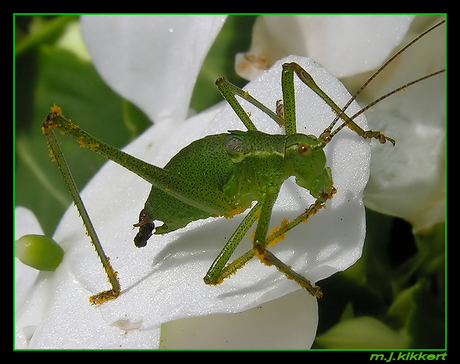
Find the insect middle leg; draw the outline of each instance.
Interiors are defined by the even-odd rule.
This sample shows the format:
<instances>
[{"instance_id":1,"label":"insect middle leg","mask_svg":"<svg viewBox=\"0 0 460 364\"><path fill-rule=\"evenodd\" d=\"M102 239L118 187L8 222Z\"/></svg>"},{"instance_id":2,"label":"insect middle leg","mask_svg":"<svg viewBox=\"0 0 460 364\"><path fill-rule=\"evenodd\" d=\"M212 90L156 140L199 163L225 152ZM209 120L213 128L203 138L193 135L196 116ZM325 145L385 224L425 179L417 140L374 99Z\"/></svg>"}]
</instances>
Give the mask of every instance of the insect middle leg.
<instances>
[{"instance_id":1,"label":"insect middle leg","mask_svg":"<svg viewBox=\"0 0 460 364\"><path fill-rule=\"evenodd\" d=\"M248 261L254 257L255 253L251 250L242 256L236 259L230 264L226 265L234 251L238 245L257 219L261 207L261 203L257 203L246 216L235 231L212 264L204 278L204 282L207 284L214 285L222 283L223 280L233 274L239 269L245 265Z\"/></svg>"},{"instance_id":2,"label":"insect middle leg","mask_svg":"<svg viewBox=\"0 0 460 364\"><path fill-rule=\"evenodd\" d=\"M222 283L224 279L236 273L238 269L242 268L247 262L257 255L257 241L261 239L265 241L273 207L279 193L275 193L270 195L263 200L257 203L243 220L233 234L221 252L215 260L208 271L204 279L205 283L213 285ZM236 248L253 224L258 220L254 241L254 245L252 249L235 260L231 264L226 265L231 256Z\"/></svg>"}]
</instances>

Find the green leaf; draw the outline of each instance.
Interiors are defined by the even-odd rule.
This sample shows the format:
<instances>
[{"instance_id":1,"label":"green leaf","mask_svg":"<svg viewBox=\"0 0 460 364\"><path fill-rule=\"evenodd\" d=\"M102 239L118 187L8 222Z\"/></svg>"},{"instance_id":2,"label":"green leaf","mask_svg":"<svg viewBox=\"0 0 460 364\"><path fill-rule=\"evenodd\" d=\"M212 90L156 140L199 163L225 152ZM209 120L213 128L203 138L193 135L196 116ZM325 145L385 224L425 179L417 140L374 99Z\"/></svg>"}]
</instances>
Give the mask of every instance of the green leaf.
<instances>
[{"instance_id":1,"label":"green leaf","mask_svg":"<svg viewBox=\"0 0 460 364\"><path fill-rule=\"evenodd\" d=\"M425 279L420 279L417 284L401 292L397 297L389 310L389 316L398 317L405 325L404 329L410 341L410 347L421 349L436 349L445 347L445 318L444 301L433 290L432 283Z\"/></svg>"},{"instance_id":2,"label":"green leaf","mask_svg":"<svg viewBox=\"0 0 460 364\"><path fill-rule=\"evenodd\" d=\"M357 317L359 318L348 319L341 322L322 335L316 338L316 344L323 348L346 349L391 349L406 348L408 343L407 338L401 333L394 331L380 321L372 317Z\"/></svg>"}]
</instances>

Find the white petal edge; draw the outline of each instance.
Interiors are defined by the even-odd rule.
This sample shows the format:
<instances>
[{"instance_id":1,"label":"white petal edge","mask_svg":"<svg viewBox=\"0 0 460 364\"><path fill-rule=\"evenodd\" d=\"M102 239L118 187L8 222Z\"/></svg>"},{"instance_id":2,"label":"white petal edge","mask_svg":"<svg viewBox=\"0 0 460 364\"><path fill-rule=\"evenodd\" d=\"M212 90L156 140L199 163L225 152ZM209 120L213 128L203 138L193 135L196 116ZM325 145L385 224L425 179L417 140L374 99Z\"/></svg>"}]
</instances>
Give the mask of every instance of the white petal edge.
<instances>
[{"instance_id":1,"label":"white petal edge","mask_svg":"<svg viewBox=\"0 0 460 364\"><path fill-rule=\"evenodd\" d=\"M254 260L250 262L239 272L217 287L206 286L202 279L211 263L243 216L228 220L221 218L212 218L191 223L185 228L163 236L154 236L146 248L136 249L132 242L135 232L132 227L148 193L149 186L135 175L112 163L107 163L81 193L114 268L118 271L123 293L117 300L95 307L89 306L89 296L107 287L106 278L95 253L84 233L79 217L74 208L69 209L61 221L54 238L61 243L66 252L64 260L56 272L49 311L31 342L31 347L153 347L158 347L160 326L164 323L188 317L245 311L299 289L296 283L288 280L272 267L267 267ZM321 211L308 222L291 231L286 239L271 250L281 259L314 282L351 266L361 255L365 234L363 191L369 176L370 144L349 130L344 130L327 146L326 151L338 192L325 211ZM181 129L167 122L154 126L126 148L129 153L162 167L176 152L192 141L205 135L244 128L229 106L225 106L216 116L217 107L190 118ZM281 61L247 87L248 91L266 105L273 107L281 95L280 74L283 61L296 61L308 70L326 92L342 106L350 97L341 83L322 67L309 59L293 56ZM297 82L297 105L298 131L319 135L335 116L331 109L310 90ZM284 184L273 213L272 226L278 225L282 218L294 218L314 201L307 191L300 188L290 179ZM281 129L263 113L245 104L244 106L260 130L271 133L282 133ZM245 252L252 244L247 237L238 248L236 254ZM366 127L366 119L360 118L357 122ZM349 112L360 110L354 103ZM316 300L303 291L309 300ZM72 119L78 122L78 116L72 115ZM126 330L130 335L122 335Z\"/></svg>"},{"instance_id":2,"label":"white petal edge","mask_svg":"<svg viewBox=\"0 0 460 364\"><path fill-rule=\"evenodd\" d=\"M148 115L152 121L159 122L165 119L172 119L182 123L187 114L192 91L205 56L224 23L226 16L196 15L102 15L98 16L88 15L81 18L82 34L97 70L106 83L119 94L135 104Z\"/></svg>"},{"instance_id":3,"label":"white petal edge","mask_svg":"<svg viewBox=\"0 0 460 364\"><path fill-rule=\"evenodd\" d=\"M291 54L309 57L320 63L337 77L344 77L371 70L376 68L386 60L394 48L399 44L406 33L414 17L410 15L277 15L265 15L258 18L254 26L251 48L247 53L249 60L242 54L237 55L236 62L236 71L243 78L251 80L261 72L261 67L270 66L277 60Z\"/></svg>"},{"instance_id":4,"label":"white petal edge","mask_svg":"<svg viewBox=\"0 0 460 364\"><path fill-rule=\"evenodd\" d=\"M273 300L243 312L231 314L217 314L205 316L187 318L163 324L160 344L160 349L235 349L310 349L315 338L318 319L318 313L317 301L308 296L301 289L277 299Z\"/></svg>"}]
</instances>

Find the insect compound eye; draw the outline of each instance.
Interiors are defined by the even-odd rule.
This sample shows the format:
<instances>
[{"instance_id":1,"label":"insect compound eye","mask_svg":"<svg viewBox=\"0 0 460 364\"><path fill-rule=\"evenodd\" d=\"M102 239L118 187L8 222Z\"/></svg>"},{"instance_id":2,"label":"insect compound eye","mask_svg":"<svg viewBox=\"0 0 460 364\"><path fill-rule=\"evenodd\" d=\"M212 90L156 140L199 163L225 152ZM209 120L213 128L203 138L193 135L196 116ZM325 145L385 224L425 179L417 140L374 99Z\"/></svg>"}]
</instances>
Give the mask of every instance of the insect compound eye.
<instances>
[{"instance_id":1,"label":"insect compound eye","mask_svg":"<svg viewBox=\"0 0 460 364\"><path fill-rule=\"evenodd\" d=\"M307 144L299 144L298 146L298 150L301 155L305 156L309 156L311 154L312 150L311 146Z\"/></svg>"}]
</instances>

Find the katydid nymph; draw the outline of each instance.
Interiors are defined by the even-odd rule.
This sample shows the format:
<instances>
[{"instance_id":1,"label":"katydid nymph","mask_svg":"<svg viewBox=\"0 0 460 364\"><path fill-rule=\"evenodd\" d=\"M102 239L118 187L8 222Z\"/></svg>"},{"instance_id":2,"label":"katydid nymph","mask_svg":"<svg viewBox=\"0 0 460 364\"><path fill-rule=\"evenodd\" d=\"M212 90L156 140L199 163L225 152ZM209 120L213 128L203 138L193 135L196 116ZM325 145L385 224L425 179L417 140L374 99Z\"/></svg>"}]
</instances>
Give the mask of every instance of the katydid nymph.
<instances>
[{"instance_id":1,"label":"katydid nymph","mask_svg":"<svg viewBox=\"0 0 460 364\"><path fill-rule=\"evenodd\" d=\"M112 289L90 297L90 303L99 304L118 297L122 291L116 273L104 251L67 166L54 134L54 129L74 139L83 147L90 149L115 162L138 175L153 186L135 227L140 229L134 238L136 247L144 247L149 239L183 228L192 222L211 217L223 217L230 218L249 210L214 261L204 277L205 284L215 285L234 274L254 257L266 265L275 267L289 279L293 280L315 297L322 297L321 289L270 252L269 247L288 237L290 231L326 207L327 202L333 198L337 190L334 184L334 172L328 165L325 149L342 129L348 129L362 140L375 139L382 144L395 145L396 140L378 131L363 129L358 123L356 118L375 104L411 85L445 71L440 70L408 83L383 96L361 110L348 115L349 107L357 96L390 62L414 42L444 22L441 22L421 35L391 58L366 82L344 106L340 106L328 96L304 67L296 62L287 62L282 65L281 78L282 95L276 105L264 105L258 101L256 95L241 89L222 78L216 81L217 87L247 130L230 130L224 133L209 135L197 140L180 150L163 168L152 165L117 149L91 136L65 117L58 106L54 106L43 124L43 131L47 138L52 158L56 161L108 276ZM336 115L325 128L316 135L299 133L296 120L296 87L305 87L314 92ZM279 226L270 231L272 211L284 182L294 176L295 183L311 195L313 202L295 218L281 221ZM239 99L244 100L267 115L272 123L284 128L286 134L268 134L257 130L252 118L241 105ZM237 247L253 226L256 226L251 248L247 252L228 263Z\"/></svg>"}]
</instances>

